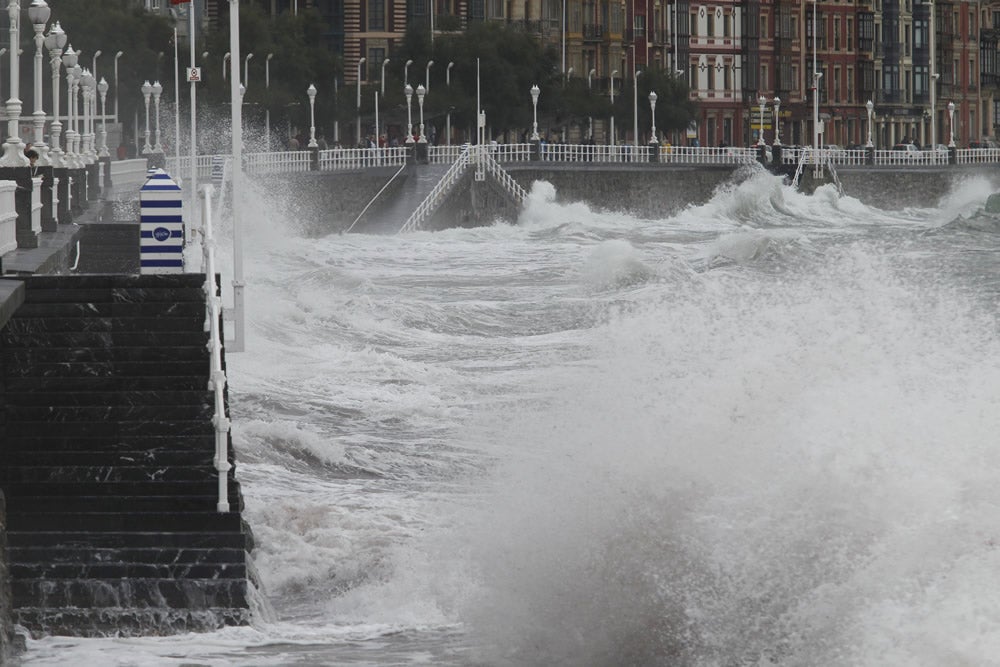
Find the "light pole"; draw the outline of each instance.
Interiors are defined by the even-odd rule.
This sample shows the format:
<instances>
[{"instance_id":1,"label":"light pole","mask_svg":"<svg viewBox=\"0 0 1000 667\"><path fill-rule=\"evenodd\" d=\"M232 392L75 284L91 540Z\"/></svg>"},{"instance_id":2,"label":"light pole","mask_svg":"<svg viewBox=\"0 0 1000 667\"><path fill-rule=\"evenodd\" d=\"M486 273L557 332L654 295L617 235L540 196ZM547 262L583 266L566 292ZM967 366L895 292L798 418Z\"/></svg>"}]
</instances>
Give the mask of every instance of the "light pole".
<instances>
[{"instance_id":1,"label":"light pole","mask_svg":"<svg viewBox=\"0 0 1000 667\"><path fill-rule=\"evenodd\" d=\"M609 144L613 146L616 145L614 116L614 77L618 74L618 70L613 70L610 75L610 100L611 106L610 131Z\"/></svg>"},{"instance_id":2,"label":"light pole","mask_svg":"<svg viewBox=\"0 0 1000 667\"><path fill-rule=\"evenodd\" d=\"M446 145L450 146L451 131L450 130L450 114L451 106L449 105L446 117ZM448 88L450 94L450 74L451 70L454 65L454 62L449 62L446 69L446 85Z\"/></svg>"},{"instance_id":3,"label":"light pole","mask_svg":"<svg viewBox=\"0 0 1000 667\"><path fill-rule=\"evenodd\" d=\"M634 142L637 154L638 142L638 102L637 91L638 87L637 85L638 81L637 79L641 72L639 70L635 70L635 75L633 81L633 117L634 122L633 126Z\"/></svg>"},{"instance_id":4,"label":"light pole","mask_svg":"<svg viewBox=\"0 0 1000 667\"><path fill-rule=\"evenodd\" d=\"M926 0L925 3L928 7L929 55L929 96L931 116L930 121L931 145L931 149L936 151L937 142L936 137L936 85L939 75L935 70L935 6L933 0Z\"/></svg>"},{"instance_id":5,"label":"light pole","mask_svg":"<svg viewBox=\"0 0 1000 667\"><path fill-rule=\"evenodd\" d=\"M83 98L83 114L84 122L83 145L82 153L86 164L93 164L96 159L96 151L94 150L93 115L91 103L95 95L95 88L96 84L92 73L88 70L84 69L80 81Z\"/></svg>"},{"instance_id":6,"label":"light pole","mask_svg":"<svg viewBox=\"0 0 1000 667\"><path fill-rule=\"evenodd\" d=\"M102 119L100 148L99 155L102 158L110 157L106 141L107 137L106 118L106 97L109 87L105 79L102 77L97 85L97 90L100 95L101 107L101 119Z\"/></svg>"},{"instance_id":7,"label":"light pole","mask_svg":"<svg viewBox=\"0 0 1000 667\"><path fill-rule=\"evenodd\" d=\"M588 140L591 141L593 140L593 119L592 115L588 115ZM592 89L592 78L596 73L596 69L591 69L588 73L588 97L591 93Z\"/></svg>"},{"instance_id":8,"label":"light pole","mask_svg":"<svg viewBox=\"0 0 1000 667\"><path fill-rule=\"evenodd\" d=\"M55 167L63 167L62 152L60 146L60 138L62 126L59 120L60 105L59 100L59 78L62 61L62 50L65 46L68 38L57 20L45 38L45 45L50 54L50 63L52 74L53 121L50 128L51 140L51 146L49 154L51 164Z\"/></svg>"},{"instance_id":9,"label":"light pole","mask_svg":"<svg viewBox=\"0 0 1000 667\"><path fill-rule=\"evenodd\" d=\"M764 118L766 103L766 98L761 94L758 99L760 114L760 122L757 146L764 146Z\"/></svg>"},{"instance_id":10,"label":"light pole","mask_svg":"<svg viewBox=\"0 0 1000 667\"><path fill-rule=\"evenodd\" d=\"M94 77L96 81L97 78L97 60L102 54L102 50L96 50L92 57L92 66L91 73Z\"/></svg>"},{"instance_id":11,"label":"light pole","mask_svg":"<svg viewBox=\"0 0 1000 667\"><path fill-rule=\"evenodd\" d=\"M147 156L153 152L152 146L150 143L150 135L149 112L150 98L152 91L152 85L146 80L141 87L141 91L143 95L145 104L145 142L142 150L142 154Z\"/></svg>"},{"instance_id":12,"label":"light pole","mask_svg":"<svg viewBox=\"0 0 1000 667\"><path fill-rule=\"evenodd\" d=\"M75 110L73 93L74 85L74 70L77 63L77 55L69 44L61 58L66 70L67 100L67 125L65 135L65 166L71 168L78 168L74 149L75 141Z\"/></svg>"},{"instance_id":13,"label":"light pole","mask_svg":"<svg viewBox=\"0 0 1000 667\"><path fill-rule=\"evenodd\" d=\"M424 98L426 93L426 91L423 85L419 85L416 90L420 116L420 130L418 143L425 144L427 143L425 132L423 109Z\"/></svg>"},{"instance_id":14,"label":"light pole","mask_svg":"<svg viewBox=\"0 0 1000 667\"><path fill-rule=\"evenodd\" d=\"M408 83L408 67L412 64L413 60L407 60L404 65L404 88Z\"/></svg>"},{"instance_id":15,"label":"light pole","mask_svg":"<svg viewBox=\"0 0 1000 667\"><path fill-rule=\"evenodd\" d=\"M411 146L414 142L412 128L411 99L412 101L413 89L408 83L404 85L404 93L407 105L407 135L405 143Z\"/></svg>"},{"instance_id":16,"label":"light pole","mask_svg":"<svg viewBox=\"0 0 1000 667\"><path fill-rule=\"evenodd\" d=\"M948 147L951 148L955 148L956 146L955 142L954 123L954 116L955 106L954 102L949 102L947 107L949 115L949 123L950 139Z\"/></svg>"},{"instance_id":17,"label":"light pole","mask_svg":"<svg viewBox=\"0 0 1000 667\"><path fill-rule=\"evenodd\" d=\"M310 106L310 140L308 144L308 148L318 148L318 144L315 137L315 122L314 107L317 90L313 84L311 84L307 90L307 94L309 98Z\"/></svg>"},{"instance_id":18,"label":"light pole","mask_svg":"<svg viewBox=\"0 0 1000 667\"><path fill-rule=\"evenodd\" d=\"M250 60L254 57L254 53L248 53L244 59L244 71L243 84L245 88L249 88L248 75L248 64Z\"/></svg>"},{"instance_id":19,"label":"light pole","mask_svg":"<svg viewBox=\"0 0 1000 667\"><path fill-rule=\"evenodd\" d=\"M162 86L159 81L155 81L152 88L155 110L155 141L154 152L160 154L164 153L160 139L160 97L162 93Z\"/></svg>"},{"instance_id":20,"label":"light pole","mask_svg":"<svg viewBox=\"0 0 1000 667\"><path fill-rule=\"evenodd\" d=\"M361 147L361 71L362 65L366 62L366 58L362 57L358 62L357 67L356 79L357 83L357 97L356 101L357 117L356 140L356 147Z\"/></svg>"},{"instance_id":21,"label":"light pole","mask_svg":"<svg viewBox=\"0 0 1000 667\"><path fill-rule=\"evenodd\" d=\"M9 30L10 58L9 76L10 80L10 96L6 103L6 107L8 123L8 138L4 146L4 154L0 160L0 166L9 167L21 167L30 165L28 159L23 152L23 144L18 136L22 104L19 98L19 50L17 46L20 42L19 38L20 34L20 7L17 0L9 0L8 9L10 26Z\"/></svg>"},{"instance_id":22,"label":"light pole","mask_svg":"<svg viewBox=\"0 0 1000 667\"><path fill-rule=\"evenodd\" d=\"M119 123L119 111L118 72L118 60L124 55L123 51L118 51L115 56L114 61L114 85L115 107L115 124Z\"/></svg>"},{"instance_id":23,"label":"light pole","mask_svg":"<svg viewBox=\"0 0 1000 667\"><path fill-rule=\"evenodd\" d=\"M656 137L655 114L655 110L657 98L655 91L651 91L648 97L651 109L651 136L649 142L650 146L657 146L658 142Z\"/></svg>"},{"instance_id":24,"label":"light pole","mask_svg":"<svg viewBox=\"0 0 1000 667\"><path fill-rule=\"evenodd\" d=\"M34 110L33 114L34 134L34 143L39 156L37 163L42 166L51 165L48 154L49 150L44 141L44 128L46 117L42 104L43 88L42 82L44 31L51 12L45 0L34 0L28 9L29 17L33 26L36 50L34 58Z\"/></svg>"},{"instance_id":25,"label":"light pole","mask_svg":"<svg viewBox=\"0 0 1000 667\"><path fill-rule=\"evenodd\" d=\"M812 25L812 36L813 56L812 60L813 70L813 94L814 146L814 176L818 178L823 173L818 159L819 155L820 121L819 120L819 82L822 75L817 69L817 48L818 40L816 30L816 16L818 12L818 4L817 0L813 0Z\"/></svg>"},{"instance_id":26,"label":"light pole","mask_svg":"<svg viewBox=\"0 0 1000 667\"><path fill-rule=\"evenodd\" d=\"M222 71L223 75L223 81L227 80L227 69L228 69L227 65L231 58L231 52L226 52L223 57Z\"/></svg>"},{"instance_id":27,"label":"light pole","mask_svg":"<svg viewBox=\"0 0 1000 667\"><path fill-rule=\"evenodd\" d=\"M872 100L868 100L865 105L867 113L868 123L866 148L874 148L873 139L873 104Z\"/></svg>"},{"instance_id":28,"label":"light pole","mask_svg":"<svg viewBox=\"0 0 1000 667\"><path fill-rule=\"evenodd\" d=\"M537 112L537 106L540 90L537 84L532 86L530 90L533 106L533 131L531 137L531 141L540 141L540 137L538 133Z\"/></svg>"},{"instance_id":29,"label":"light pole","mask_svg":"<svg viewBox=\"0 0 1000 667\"><path fill-rule=\"evenodd\" d=\"M384 98L385 92L385 74L386 66L389 64L390 60L389 58L385 58L382 62L381 69L381 73L380 86L381 94Z\"/></svg>"},{"instance_id":30,"label":"light pole","mask_svg":"<svg viewBox=\"0 0 1000 667\"><path fill-rule=\"evenodd\" d=\"M425 91L429 94L429 75L430 69L434 62L433 60L429 60L426 65L425 70Z\"/></svg>"},{"instance_id":31,"label":"light pole","mask_svg":"<svg viewBox=\"0 0 1000 667\"><path fill-rule=\"evenodd\" d=\"M779 97L775 96L773 100L774 108L774 120L775 138L773 144L775 146L781 145L780 138L780 105L781 101Z\"/></svg>"},{"instance_id":32,"label":"light pole","mask_svg":"<svg viewBox=\"0 0 1000 667\"><path fill-rule=\"evenodd\" d=\"M270 104L269 93L269 66L274 54L269 52L265 60L265 96L267 99L265 105L265 145L266 151L270 152L270 112L269 108Z\"/></svg>"}]
</instances>

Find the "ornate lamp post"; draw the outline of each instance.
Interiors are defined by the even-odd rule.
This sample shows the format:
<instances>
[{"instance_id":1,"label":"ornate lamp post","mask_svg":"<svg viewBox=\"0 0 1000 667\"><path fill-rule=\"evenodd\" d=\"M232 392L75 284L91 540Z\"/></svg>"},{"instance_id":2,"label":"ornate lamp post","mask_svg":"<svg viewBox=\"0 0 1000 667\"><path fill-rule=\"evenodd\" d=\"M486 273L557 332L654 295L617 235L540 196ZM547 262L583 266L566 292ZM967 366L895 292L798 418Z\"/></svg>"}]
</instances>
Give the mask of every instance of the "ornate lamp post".
<instances>
[{"instance_id":1,"label":"ornate lamp post","mask_svg":"<svg viewBox=\"0 0 1000 667\"><path fill-rule=\"evenodd\" d=\"M616 145L614 117L614 111L613 107L614 103L614 77L618 74L618 70L613 70L610 75L610 102L612 107L610 121L610 128L609 145Z\"/></svg>"},{"instance_id":2,"label":"ornate lamp post","mask_svg":"<svg viewBox=\"0 0 1000 667\"><path fill-rule=\"evenodd\" d=\"M954 102L949 102L947 107L949 115L949 122L950 140L948 146L950 148L956 148L954 126L954 116L955 106Z\"/></svg>"},{"instance_id":3,"label":"ornate lamp post","mask_svg":"<svg viewBox=\"0 0 1000 667\"><path fill-rule=\"evenodd\" d=\"M18 135L22 105L19 95L19 50L17 46L20 42L20 7L17 0L10 0L8 6L10 43L10 96L6 103L6 107L8 122L8 138L4 146L4 154L0 160L0 166L9 167L21 167L30 165L28 159L23 152L24 145Z\"/></svg>"},{"instance_id":4,"label":"ornate lamp post","mask_svg":"<svg viewBox=\"0 0 1000 667\"><path fill-rule=\"evenodd\" d=\"M358 60L356 77L357 85L357 97L356 101L357 117L356 140L356 147L361 147L361 72L362 66L365 62L367 58L363 57Z\"/></svg>"},{"instance_id":5,"label":"ornate lamp post","mask_svg":"<svg viewBox=\"0 0 1000 667\"><path fill-rule=\"evenodd\" d=\"M780 138L780 107L781 101L779 97L775 96L773 100L774 108L774 119L775 137L773 145L777 146L781 145Z\"/></svg>"},{"instance_id":6,"label":"ornate lamp post","mask_svg":"<svg viewBox=\"0 0 1000 667\"><path fill-rule=\"evenodd\" d=\"M145 108L145 142L142 150L142 154L147 156L153 152L152 146L150 143L150 133L149 112L150 98L152 91L152 85L146 80L140 88L144 98Z\"/></svg>"},{"instance_id":7,"label":"ornate lamp post","mask_svg":"<svg viewBox=\"0 0 1000 667\"><path fill-rule=\"evenodd\" d=\"M426 93L426 90L423 85L418 85L416 92L417 94L420 117L420 129L418 143L425 144L427 143L427 139L425 135L425 131L423 109L424 98Z\"/></svg>"},{"instance_id":8,"label":"ornate lamp post","mask_svg":"<svg viewBox=\"0 0 1000 667\"><path fill-rule=\"evenodd\" d=\"M655 91L651 91L648 97L651 109L651 136L649 142L650 146L656 146L658 143L656 136L655 115L655 110L657 98Z\"/></svg>"},{"instance_id":9,"label":"ornate lamp post","mask_svg":"<svg viewBox=\"0 0 1000 667\"><path fill-rule=\"evenodd\" d=\"M62 62L66 70L67 98L67 126L65 134L65 163L68 168L78 168L74 149L76 132L74 122L75 122L74 113L75 109L73 96L74 82L74 71L77 61L77 56L70 44L62 56Z\"/></svg>"},{"instance_id":10,"label":"ornate lamp post","mask_svg":"<svg viewBox=\"0 0 1000 667\"><path fill-rule=\"evenodd\" d=\"M757 146L764 146L764 118L766 103L766 98L761 94L758 99L760 114L760 125Z\"/></svg>"},{"instance_id":11,"label":"ornate lamp post","mask_svg":"<svg viewBox=\"0 0 1000 667\"><path fill-rule=\"evenodd\" d=\"M434 62L433 60L429 60L426 65L425 72L425 91L429 94L429 75L430 69Z\"/></svg>"},{"instance_id":12,"label":"ornate lamp post","mask_svg":"<svg viewBox=\"0 0 1000 667\"><path fill-rule=\"evenodd\" d=\"M874 148L873 139L873 103L870 99L865 105L867 113L868 123L866 148Z\"/></svg>"},{"instance_id":13,"label":"ornate lamp post","mask_svg":"<svg viewBox=\"0 0 1000 667\"><path fill-rule=\"evenodd\" d=\"M413 61L411 60L407 60L404 65L404 86L409 84L408 83L408 69L410 65L411 65Z\"/></svg>"},{"instance_id":14,"label":"ornate lamp post","mask_svg":"<svg viewBox=\"0 0 1000 667\"><path fill-rule=\"evenodd\" d=\"M74 129L73 136L73 151L76 168L82 168L85 164L82 153L82 141L86 128L81 123L81 112L79 95L81 88L82 74L83 70L78 60L71 72L72 82L73 124ZM78 50L77 57L82 53Z\"/></svg>"},{"instance_id":15,"label":"ornate lamp post","mask_svg":"<svg viewBox=\"0 0 1000 667\"><path fill-rule=\"evenodd\" d=\"M592 115L588 115L588 140L591 141L593 140L593 119ZM591 69L588 73L587 81L588 83L588 95L592 94L591 93L592 87L592 78L596 73L596 69Z\"/></svg>"},{"instance_id":16,"label":"ornate lamp post","mask_svg":"<svg viewBox=\"0 0 1000 667\"><path fill-rule=\"evenodd\" d=\"M540 90L537 84L532 86L530 90L533 106L533 131L531 137L531 141L540 141L540 137L538 133L537 112L537 106Z\"/></svg>"},{"instance_id":17,"label":"ornate lamp post","mask_svg":"<svg viewBox=\"0 0 1000 667\"><path fill-rule=\"evenodd\" d=\"M381 94L384 98L385 92L385 78L386 80L385 72L386 68L390 61L390 58L385 58L382 62L381 68L380 87Z\"/></svg>"},{"instance_id":18,"label":"ornate lamp post","mask_svg":"<svg viewBox=\"0 0 1000 667\"><path fill-rule=\"evenodd\" d=\"M243 84L245 88L248 88L248 67L249 61L253 58L254 54L249 52L244 59L244 73Z\"/></svg>"},{"instance_id":19,"label":"ornate lamp post","mask_svg":"<svg viewBox=\"0 0 1000 667\"><path fill-rule=\"evenodd\" d=\"M160 125L160 99L163 88L159 81L155 81L152 88L155 111L155 145L153 149L155 153L161 154L164 152L161 144Z\"/></svg>"},{"instance_id":20,"label":"ornate lamp post","mask_svg":"<svg viewBox=\"0 0 1000 667\"><path fill-rule=\"evenodd\" d=\"M101 115L102 119L100 147L99 156L102 158L110 157L106 141L107 137L106 120L106 97L109 87L105 79L102 77L97 85L97 89L100 95L101 107Z\"/></svg>"},{"instance_id":21,"label":"ornate lamp post","mask_svg":"<svg viewBox=\"0 0 1000 667\"><path fill-rule=\"evenodd\" d=\"M407 105L407 135L405 143L411 146L414 142L412 128L413 128L412 121L411 105L413 90L409 84L404 84L404 93Z\"/></svg>"},{"instance_id":22,"label":"ornate lamp post","mask_svg":"<svg viewBox=\"0 0 1000 667\"><path fill-rule=\"evenodd\" d=\"M311 149L319 147L315 137L315 122L314 107L317 90L313 84L310 84L307 90L307 94L309 98L310 106L310 140L307 147Z\"/></svg>"},{"instance_id":23,"label":"ornate lamp post","mask_svg":"<svg viewBox=\"0 0 1000 667\"><path fill-rule=\"evenodd\" d=\"M114 83L115 111L115 122L117 125L119 118L119 102L118 79L118 60L124 55L123 51L118 51L115 56L114 61Z\"/></svg>"},{"instance_id":24,"label":"ornate lamp post","mask_svg":"<svg viewBox=\"0 0 1000 667\"><path fill-rule=\"evenodd\" d=\"M450 116L451 107L449 107L446 116L446 145L450 146L451 133ZM446 71L446 86L450 89L450 74L451 70L454 65L454 62L449 62Z\"/></svg>"},{"instance_id":25,"label":"ornate lamp post","mask_svg":"<svg viewBox=\"0 0 1000 667\"><path fill-rule=\"evenodd\" d=\"M62 127L59 117L60 106L59 95L60 90L59 79L62 61L62 50L65 46L68 38L57 21L44 39L44 43L50 54L50 63L52 74L53 121L50 128L51 140L51 148L49 154L50 164L55 167L63 167L62 151L60 147L60 138Z\"/></svg>"},{"instance_id":26,"label":"ornate lamp post","mask_svg":"<svg viewBox=\"0 0 1000 667\"><path fill-rule=\"evenodd\" d=\"M48 154L49 149L44 142L44 127L46 119L46 115L42 107L42 83L44 31L50 16L51 11L45 0L34 0L27 11L33 26L36 51L34 58L34 110L33 114L34 136L34 145L39 155L37 164L47 166L51 164Z\"/></svg>"},{"instance_id":27,"label":"ornate lamp post","mask_svg":"<svg viewBox=\"0 0 1000 667\"><path fill-rule=\"evenodd\" d=\"M88 70L84 69L81 77L80 84L82 89L84 109L84 119L83 146L82 153L87 164L93 164L96 159L96 152L94 148L93 117L91 103L95 95L95 82L92 73Z\"/></svg>"}]
</instances>

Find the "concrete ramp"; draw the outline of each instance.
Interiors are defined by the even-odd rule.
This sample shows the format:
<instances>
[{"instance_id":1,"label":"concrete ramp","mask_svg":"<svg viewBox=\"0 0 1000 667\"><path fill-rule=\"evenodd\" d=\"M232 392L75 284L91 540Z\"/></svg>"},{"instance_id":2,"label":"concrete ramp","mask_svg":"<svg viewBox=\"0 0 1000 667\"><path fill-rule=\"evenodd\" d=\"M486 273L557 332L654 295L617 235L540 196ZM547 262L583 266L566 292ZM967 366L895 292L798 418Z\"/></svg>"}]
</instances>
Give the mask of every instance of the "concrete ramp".
<instances>
[{"instance_id":1,"label":"concrete ramp","mask_svg":"<svg viewBox=\"0 0 1000 667\"><path fill-rule=\"evenodd\" d=\"M427 197L452 166L448 164L438 165L424 165L408 164L389 187L384 189L355 223L351 231L370 234L397 234L413 212Z\"/></svg>"}]
</instances>

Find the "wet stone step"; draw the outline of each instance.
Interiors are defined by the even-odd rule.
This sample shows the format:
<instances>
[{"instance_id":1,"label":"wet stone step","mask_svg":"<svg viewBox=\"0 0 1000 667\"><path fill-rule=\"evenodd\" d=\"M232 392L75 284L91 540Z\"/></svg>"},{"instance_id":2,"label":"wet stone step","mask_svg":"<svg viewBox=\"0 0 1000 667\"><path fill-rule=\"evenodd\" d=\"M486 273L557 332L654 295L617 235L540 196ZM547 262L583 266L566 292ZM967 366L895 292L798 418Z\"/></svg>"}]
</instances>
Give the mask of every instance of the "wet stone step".
<instances>
[{"instance_id":1,"label":"wet stone step","mask_svg":"<svg viewBox=\"0 0 1000 667\"><path fill-rule=\"evenodd\" d=\"M7 392L81 391L145 391L159 389L169 391L180 391L203 390L207 388L207 372L186 376L171 376L123 377L119 376L97 377L7 377L4 382Z\"/></svg>"},{"instance_id":2,"label":"wet stone step","mask_svg":"<svg viewBox=\"0 0 1000 667\"><path fill-rule=\"evenodd\" d=\"M42 363L8 366L6 370L8 378L14 379L20 377L63 377L67 378L88 377L164 377L187 376L202 374L207 378L209 371L209 363L207 359L197 360L133 361L64 362L60 363Z\"/></svg>"},{"instance_id":3,"label":"wet stone step","mask_svg":"<svg viewBox=\"0 0 1000 667\"><path fill-rule=\"evenodd\" d=\"M132 482L153 481L176 482L218 479L218 472L210 465L187 466L183 465L172 466L157 463L149 466L132 465L80 466L64 465L42 466L6 466L0 470L0 485L7 482L16 483L108 482Z\"/></svg>"},{"instance_id":4,"label":"wet stone step","mask_svg":"<svg viewBox=\"0 0 1000 667\"><path fill-rule=\"evenodd\" d=\"M12 531L8 533L9 549L57 547L64 549L76 548L91 549L95 548L106 549L245 549L247 545L247 535L233 531L221 533L189 532L180 531L166 532L161 531L143 532L78 532L74 533L43 531L20 532Z\"/></svg>"},{"instance_id":5,"label":"wet stone step","mask_svg":"<svg viewBox=\"0 0 1000 667\"><path fill-rule=\"evenodd\" d=\"M76 511L89 512L116 512L125 509L136 512L203 511L215 511L217 500L217 495L179 496L132 496L126 500L113 496L31 496L11 498L8 507L12 512L28 511L39 512L54 512L65 511L70 508ZM240 498L230 498L231 510L236 511L242 508L237 506Z\"/></svg>"},{"instance_id":6,"label":"wet stone step","mask_svg":"<svg viewBox=\"0 0 1000 667\"><path fill-rule=\"evenodd\" d=\"M205 302L203 287L195 287L139 288L132 289L124 288L74 288L52 289L29 288L25 292L25 304L48 303L117 303L185 302Z\"/></svg>"},{"instance_id":7,"label":"wet stone step","mask_svg":"<svg viewBox=\"0 0 1000 667\"><path fill-rule=\"evenodd\" d=\"M74 406L85 407L112 406L151 406L212 405L214 401L214 393L207 390L195 391L168 391L148 390L128 392L62 392L58 391L5 394L4 399L8 407L70 407Z\"/></svg>"},{"instance_id":8,"label":"wet stone step","mask_svg":"<svg viewBox=\"0 0 1000 667\"><path fill-rule=\"evenodd\" d=\"M246 580L174 579L51 579L13 579L11 589L14 607L132 608L173 608L182 609L214 607L244 607L248 605Z\"/></svg>"},{"instance_id":9,"label":"wet stone step","mask_svg":"<svg viewBox=\"0 0 1000 667\"><path fill-rule=\"evenodd\" d=\"M160 300L151 302L118 301L102 303L56 303L52 302L32 303L25 303L14 313L14 319L47 318L131 318L142 317L147 318L206 317L206 307L204 301L187 301L177 302Z\"/></svg>"},{"instance_id":10,"label":"wet stone step","mask_svg":"<svg viewBox=\"0 0 1000 667\"><path fill-rule=\"evenodd\" d=\"M4 328L11 336L18 335L46 333L87 332L113 331L120 332L195 332L204 330L204 311L193 315L168 317L41 317L13 317Z\"/></svg>"},{"instance_id":11,"label":"wet stone step","mask_svg":"<svg viewBox=\"0 0 1000 667\"><path fill-rule=\"evenodd\" d=\"M44 547L18 547L10 549L10 561L23 564L28 563L54 564L65 563L104 563L115 562L157 564L246 564L246 551L241 548L106 548L87 546L68 547L46 546Z\"/></svg>"},{"instance_id":12,"label":"wet stone step","mask_svg":"<svg viewBox=\"0 0 1000 667\"><path fill-rule=\"evenodd\" d=\"M200 466L209 467L214 465L214 448L206 448L202 451L194 450L147 450L143 451L127 450L112 452L70 451L50 451L40 454L35 451L25 450L8 452L4 450L3 458L6 467L11 468L22 466L39 466L43 464L56 464L61 466L149 466L154 464L162 466Z\"/></svg>"},{"instance_id":13,"label":"wet stone step","mask_svg":"<svg viewBox=\"0 0 1000 667\"><path fill-rule=\"evenodd\" d=\"M164 608L124 609L104 608L97 615L88 609L68 608L36 608L23 606L15 610L15 621L25 627L30 628L36 637L44 635L65 635L91 637L118 636L176 635L195 632L200 633L216 630L229 626L249 625L251 612L244 608L174 609Z\"/></svg>"},{"instance_id":14,"label":"wet stone step","mask_svg":"<svg viewBox=\"0 0 1000 667\"><path fill-rule=\"evenodd\" d=\"M32 483L9 482L3 483L3 490L8 499L8 504L15 502L14 498L27 496L48 495L77 496L112 496L126 499L136 496L153 496L176 495L205 496L217 493L217 475L210 481L168 481L162 480L118 482L70 482ZM231 505L238 496L239 488L230 471L228 490Z\"/></svg>"},{"instance_id":15,"label":"wet stone step","mask_svg":"<svg viewBox=\"0 0 1000 667\"><path fill-rule=\"evenodd\" d=\"M204 284L205 275L197 273L186 273L182 274L134 274L130 275L116 274L63 275L35 275L22 278L28 290L95 289L93 288L134 290L142 289L197 288Z\"/></svg>"},{"instance_id":16,"label":"wet stone step","mask_svg":"<svg viewBox=\"0 0 1000 667\"><path fill-rule=\"evenodd\" d=\"M170 346L151 346L135 347L113 346L83 347L79 346L67 347L39 347L5 348L0 355L6 365L31 365L49 363L140 362L200 361L208 365L211 355L206 345L181 346L173 345Z\"/></svg>"},{"instance_id":17,"label":"wet stone step","mask_svg":"<svg viewBox=\"0 0 1000 667\"><path fill-rule=\"evenodd\" d=\"M39 456L48 457L55 456L51 452L67 451L90 452L100 454L124 451L131 452L170 450L182 450L199 452L215 450L215 434L185 435L170 434L154 436L147 435L143 436L115 434L91 436L57 434L50 436L41 436L29 433L20 437L8 436L0 441L0 452L39 452ZM231 450L231 439L227 437L227 448Z\"/></svg>"},{"instance_id":18,"label":"wet stone step","mask_svg":"<svg viewBox=\"0 0 1000 667\"><path fill-rule=\"evenodd\" d=\"M7 406L6 415L9 423L22 422L99 422L146 421L159 420L169 422L211 420L215 413L215 406L210 404L176 406L170 405L152 406L146 405L35 407Z\"/></svg>"},{"instance_id":19,"label":"wet stone step","mask_svg":"<svg viewBox=\"0 0 1000 667\"><path fill-rule=\"evenodd\" d=\"M112 513L87 513L81 512L35 513L21 512L8 516L8 530L13 532L31 530L42 532L60 531L69 532L107 532L154 531L171 532L179 531L192 532L239 532L241 528L239 515L232 513L223 514L207 510L202 512L155 512L122 514Z\"/></svg>"},{"instance_id":20,"label":"wet stone step","mask_svg":"<svg viewBox=\"0 0 1000 667\"><path fill-rule=\"evenodd\" d=\"M55 422L39 421L29 422L9 421L6 428L6 437L33 436L58 436L69 432L77 436L104 435L202 435L214 433L214 426L206 418L197 420L177 420L170 422L134 421L104 422Z\"/></svg>"},{"instance_id":21,"label":"wet stone step","mask_svg":"<svg viewBox=\"0 0 1000 667\"><path fill-rule=\"evenodd\" d=\"M207 345L208 333L203 330L188 332L160 332L156 331L142 332L99 331L52 333L39 332L28 334L13 334L6 328L0 331L0 342L6 349L29 348L65 348L80 347L84 348L115 347L139 348L144 347L195 347Z\"/></svg>"},{"instance_id":22,"label":"wet stone step","mask_svg":"<svg viewBox=\"0 0 1000 667\"><path fill-rule=\"evenodd\" d=\"M245 563L190 563L158 564L119 562L87 563L20 563L15 561L10 564L9 574L14 580L43 579L142 579L204 579L217 580L246 578L247 573Z\"/></svg>"}]
</instances>

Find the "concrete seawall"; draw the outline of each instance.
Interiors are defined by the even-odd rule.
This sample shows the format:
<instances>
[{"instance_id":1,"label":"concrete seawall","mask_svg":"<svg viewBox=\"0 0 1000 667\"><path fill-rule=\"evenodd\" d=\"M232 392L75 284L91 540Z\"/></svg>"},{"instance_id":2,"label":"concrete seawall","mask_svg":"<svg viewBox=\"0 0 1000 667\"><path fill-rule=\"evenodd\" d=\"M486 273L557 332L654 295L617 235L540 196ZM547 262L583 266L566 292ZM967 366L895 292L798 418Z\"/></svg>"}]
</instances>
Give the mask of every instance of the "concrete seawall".
<instances>
[{"instance_id":1,"label":"concrete seawall","mask_svg":"<svg viewBox=\"0 0 1000 667\"><path fill-rule=\"evenodd\" d=\"M759 165L741 166L686 165L670 166L567 164L532 162L503 165L515 180L529 192L538 179L553 184L558 202L583 202L597 210L626 212L637 217L657 219L672 216L687 206L709 202L722 186L739 183L763 169ZM272 176L256 180L262 193L275 199L267 205L287 211L290 219L298 221L307 235L320 236L346 230L369 202L397 172L396 166L347 172L310 172ZM978 180L987 182L995 190L1000 190L1000 170L994 165L971 167L838 167L837 172L846 194L872 207L890 210L911 206L932 208L964 182ZM431 229L491 224L498 220L515 221L517 210L490 176L485 183L475 183L470 170L427 226ZM382 196L390 196L399 185L398 178Z\"/></svg>"},{"instance_id":2,"label":"concrete seawall","mask_svg":"<svg viewBox=\"0 0 1000 667\"><path fill-rule=\"evenodd\" d=\"M4 493L0 490L0 665L10 664L15 652L15 640L13 626L9 572L6 529L6 506Z\"/></svg>"}]
</instances>

